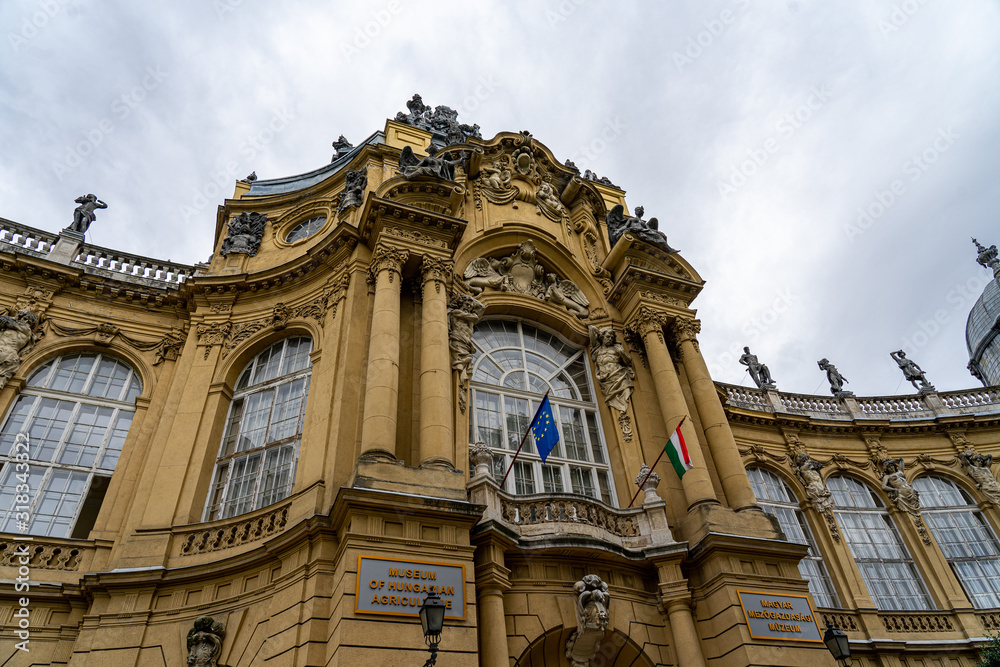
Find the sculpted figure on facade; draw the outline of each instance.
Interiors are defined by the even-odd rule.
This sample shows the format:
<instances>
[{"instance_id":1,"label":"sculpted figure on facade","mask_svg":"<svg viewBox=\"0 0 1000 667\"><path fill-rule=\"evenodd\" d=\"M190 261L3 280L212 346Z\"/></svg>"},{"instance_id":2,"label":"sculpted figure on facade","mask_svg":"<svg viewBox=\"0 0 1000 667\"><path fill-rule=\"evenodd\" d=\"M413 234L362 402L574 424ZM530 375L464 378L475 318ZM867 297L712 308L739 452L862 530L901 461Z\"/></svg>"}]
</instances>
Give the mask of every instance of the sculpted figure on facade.
<instances>
[{"instance_id":1,"label":"sculpted figure on facade","mask_svg":"<svg viewBox=\"0 0 1000 667\"><path fill-rule=\"evenodd\" d=\"M454 167L465 161L461 153L457 159L448 159L444 157L438 157L433 153L419 159L409 146L405 146L401 153L399 161L399 172L406 180L412 180L421 177L438 178L454 182Z\"/></svg>"},{"instance_id":2,"label":"sculpted figure on facade","mask_svg":"<svg viewBox=\"0 0 1000 667\"><path fill-rule=\"evenodd\" d=\"M640 240L655 246L669 253L679 252L669 246L665 235L658 230L658 219L652 218L648 221L643 220L644 208L638 205L633 216L626 217L623 206L620 204L613 207L606 217L610 243L612 248L624 234L629 233Z\"/></svg>"},{"instance_id":3,"label":"sculpted figure on facade","mask_svg":"<svg viewBox=\"0 0 1000 667\"><path fill-rule=\"evenodd\" d=\"M600 387L605 396L607 405L623 413L627 411L628 402L633 391L633 383L635 375L632 359L618 340L616 332L610 327L600 329L590 325L590 355L596 369L596 376Z\"/></svg>"},{"instance_id":4,"label":"sculpted figure on facade","mask_svg":"<svg viewBox=\"0 0 1000 667\"><path fill-rule=\"evenodd\" d=\"M906 479L904 473L905 465L902 458L886 459L882 464L882 487L894 504L901 510L915 516L920 514L919 494Z\"/></svg>"},{"instance_id":5,"label":"sculpted figure on facade","mask_svg":"<svg viewBox=\"0 0 1000 667\"><path fill-rule=\"evenodd\" d=\"M187 635L187 646L188 650L187 665L191 667L217 667L217 661L222 649L222 644L225 633L223 624L208 616L203 616L196 619L192 628Z\"/></svg>"},{"instance_id":6,"label":"sculpted figure on facade","mask_svg":"<svg viewBox=\"0 0 1000 667\"><path fill-rule=\"evenodd\" d=\"M106 203L100 200L92 193L76 198L75 202L80 204L74 211L74 220L66 230L83 234L88 230L90 225L96 218L96 209L105 209L108 207Z\"/></svg>"},{"instance_id":7,"label":"sculpted figure on facade","mask_svg":"<svg viewBox=\"0 0 1000 667\"><path fill-rule=\"evenodd\" d=\"M564 307L579 318L584 319L589 316L589 301L580 288L572 281L561 279L554 273L547 273L545 279L546 285L544 299L553 304Z\"/></svg>"},{"instance_id":8,"label":"sculpted figure on facade","mask_svg":"<svg viewBox=\"0 0 1000 667\"><path fill-rule=\"evenodd\" d=\"M0 388L4 387L20 366L22 362L22 355L32 347L36 339L34 331L38 324L38 316L27 310L21 309L14 317L7 315L0 316Z\"/></svg>"},{"instance_id":9,"label":"sculpted figure on facade","mask_svg":"<svg viewBox=\"0 0 1000 667\"><path fill-rule=\"evenodd\" d=\"M362 168L357 170L348 170L345 176L345 186L340 198L337 211L338 216L343 212L352 207L360 206L362 204L364 191L367 186L367 173L366 169Z\"/></svg>"},{"instance_id":10,"label":"sculpted figure on facade","mask_svg":"<svg viewBox=\"0 0 1000 667\"><path fill-rule=\"evenodd\" d=\"M495 259L477 258L471 261L463 274L467 284L474 295L480 294L485 288L489 288L507 292L514 292L544 298L545 290L543 282L544 268L536 259L536 248L530 240L521 243L514 254L499 260Z\"/></svg>"},{"instance_id":11,"label":"sculpted figure on facade","mask_svg":"<svg viewBox=\"0 0 1000 667\"><path fill-rule=\"evenodd\" d=\"M352 143L346 139L344 135L340 135L336 141L332 142L332 146L335 151L331 159L332 162L345 155L351 151L354 147Z\"/></svg>"},{"instance_id":12,"label":"sculpted figure on facade","mask_svg":"<svg viewBox=\"0 0 1000 667\"><path fill-rule=\"evenodd\" d=\"M557 220L568 215L568 211L560 199L558 194L549 180L543 180L539 185L536 194L536 203L541 211L549 217Z\"/></svg>"},{"instance_id":13,"label":"sculpted figure on facade","mask_svg":"<svg viewBox=\"0 0 1000 667\"><path fill-rule=\"evenodd\" d=\"M995 504L1000 504L1000 485L992 473L993 455L981 455L969 449L959 455L962 466L966 473L975 481L978 488L989 501Z\"/></svg>"},{"instance_id":14,"label":"sculpted figure on facade","mask_svg":"<svg viewBox=\"0 0 1000 667\"><path fill-rule=\"evenodd\" d=\"M249 212L244 212L233 218L228 224L228 234L222 245L220 252L223 257L229 254L247 254L252 257L257 255L268 217L265 213Z\"/></svg>"},{"instance_id":15,"label":"sculpted figure on facade","mask_svg":"<svg viewBox=\"0 0 1000 667\"><path fill-rule=\"evenodd\" d=\"M449 345L451 353L452 369L458 371L460 375L460 382L463 388L468 381L470 365L474 354L473 335L474 325L479 321L486 307L472 296L462 295L450 302L448 310L449 320Z\"/></svg>"},{"instance_id":16,"label":"sculpted figure on facade","mask_svg":"<svg viewBox=\"0 0 1000 667\"><path fill-rule=\"evenodd\" d=\"M744 353L740 358L738 362L748 367L748 372L758 388L772 389L776 386L768 368L765 364L760 363L757 356L751 353L749 346L744 346Z\"/></svg>"},{"instance_id":17,"label":"sculpted figure on facade","mask_svg":"<svg viewBox=\"0 0 1000 667\"><path fill-rule=\"evenodd\" d=\"M927 380L924 372L913 360L906 358L904 350L898 350L889 354L894 360L902 371L906 380L910 381L917 390L922 392L927 391L933 391L934 387Z\"/></svg>"},{"instance_id":18,"label":"sculpted figure on facade","mask_svg":"<svg viewBox=\"0 0 1000 667\"><path fill-rule=\"evenodd\" d=\"M427 130L436 134L444 135L448 144L463 143L467 137L481 138L479 124L472 125L462 124L457 121L458 112L444 105L439 105L432 110L430 106L423 103L422 98L419 94L415 94L406 104L409 113L398 112L394 120Z\"/></svg>"},{"instance_id":19,"label":"sculpted figure on facade","mask_svg":"<svg viewBox=\"0 0 1000 667\"><path fill-rule=\"evenodd\" d=\"M833 506L832 493L826 486L820 472L823 464L810 458L807 453L800 453L796 455L793 467L797 476L803 484L807 495L815 510L821 514L830 512Z\"/></svg>"},{"instance_id":20,"label":"sculpted figure on facade","mask_svg":"<svg viewBox=\"0 0 1000 667\"><path fill-rule=\"evenodd\" d=\"M596 656L609 625L608 609L610 602L607 584L596 575L588 574L574 584L573 590L576 595L575 605L577 628L568 639L566 647L566 656L574 667L589 667L592 659Z\"/></svg>"},{"instance_id":21,"label":"sculpted figure on facade","mask_svg":"<svg viewBox=\"0 0 1000 667\"><path fill-rule=\"evenodd\" d=\"M852 392L843 390L843 384L849 381L838 371L836 367L825 358L817 362L820 369L825 371L829 382L831 386L831 393L836 396L848 395L852 395Z\"/></svg>"}]
</instances>

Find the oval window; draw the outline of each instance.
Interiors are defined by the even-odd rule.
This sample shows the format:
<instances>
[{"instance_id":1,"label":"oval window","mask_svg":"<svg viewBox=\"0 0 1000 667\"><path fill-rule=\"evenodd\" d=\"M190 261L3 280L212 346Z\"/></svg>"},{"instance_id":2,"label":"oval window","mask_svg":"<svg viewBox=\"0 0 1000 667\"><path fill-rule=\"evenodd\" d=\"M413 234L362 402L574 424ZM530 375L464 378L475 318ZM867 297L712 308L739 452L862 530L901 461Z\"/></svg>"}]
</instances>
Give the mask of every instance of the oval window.
<instances>
[{"instance_id":1,"label":"oval window","mask_svg":"<svg viewBox=\"0 0 1000 667\"><path fill-rule=\"evenodd\" d=\"M285 240L288 243L293 243L308 238L320 230L325 225L327 218L325 215L318 215L302 222L294 226L286 235Z\"/></svg>"}]
</instances>

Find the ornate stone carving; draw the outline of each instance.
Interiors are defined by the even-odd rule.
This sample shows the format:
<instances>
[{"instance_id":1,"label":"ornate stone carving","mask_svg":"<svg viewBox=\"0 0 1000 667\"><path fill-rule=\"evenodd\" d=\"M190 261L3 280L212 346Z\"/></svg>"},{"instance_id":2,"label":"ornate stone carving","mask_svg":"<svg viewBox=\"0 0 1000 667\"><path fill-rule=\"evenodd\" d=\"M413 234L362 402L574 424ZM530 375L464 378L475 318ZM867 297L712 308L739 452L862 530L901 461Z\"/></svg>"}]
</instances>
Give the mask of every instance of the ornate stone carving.
<instances>
[{"instance_id":1,"label":"ornate stone carving","mask_svg":"<svg viewBox=\"0 0 1000 667\"><path fill-rule=\"evenodd\" d=\"M433 280L436 291L440 294L442 286L447 284L447 280L449 276L453 275L454 263L450 260L440 259L428 256L424 256L421 265L421 284L425 283Z\"/></svg>"},{"instance_id":2,"label":"ornate stone carving","mask_svg":"<svg viewBox=\"0 0 1000 667\"><path fill-rule=\"evenodd\" d=\"M600 177L595 173L589 169L586 169L582 177L586 180L599 183L617 188L618 186L611 182L608 177ZM576 168L576 165L566 160L566 166L571 166L571 168Z\"/></svg>"},{"instance_id":3,"label":"ornate stone carving","mask_svg":"<svg viewBox=\"0 0 1000 667\"><path fill-rule=\"evenodd\" d=\"M747 345L744 349L744 353L740 358L738 362L748 367L748 371L752 379L758 388L769 389L774 389L776 385L767 366L759 362L758 357L750 352L750 348Z\"/></svg>"},{"instance_id":4,"label":"ornate stone carving","mask_svg":"<svg viewBox=\"0 0 1000 667\"><path fill-rule=\"evenodd\" d=\"M971 361L967 364L967 368L972 376L981 382L983 382L984 386L989 386L984 377L982 373L978 367L975 362L970 360Z\"/></svg>"},{"instance_id":5,"label":"ornate stone carving","mask_svg":"<svg viewBox=\"0 0 1000 667\"><path fill-rule=\"evenodd\" d=\"M651 472L651 468L644 463L635 479L635 482L645 494L643 504L645 504L662 500L658 495L657 488L661 480L660 476L655 472Z\"/></svg>"},{"instance_id":6,"label":"ornate stone carving","mask_svg":"<svg viewBox=\"0 0 1000 667\"><path fill-rule=\"evenodd\" d=\"M437 135L442 135L447 144L465 143L467 137L481 138L479 125L458 124L457 118L458 112L442 104L433 109L428 105L424 104L419 94L415 94L406 104L409 113L398 112L395 118L396 121L427 130Z\"/></svg>"},{"instance_id":7,"label":"ornate stone carving","mask_svg":"<svg viewBox=\"0 0 1000 667\"><path fill-rule=\"evenodd\" d=\"M188 651L187 664L191 667L217 667L217 661L222 649L222 644L225 634L225 630L223 624L208 616L201 616L195 620L193 627L188 633L186 642Z\"/></svg>"},{"instance_id":8,"label":"ornate stone carving","mask_svg":"<svg viewBox=\"0 0 1000 667\"><path fill-rule=\"evenodd\" d=\"M843 389L843 385L849 381L838 371L836 367L825 358L817 362L820 369L826 371L828 380L831 386L831 393L835 396L839 397L846 396L853 396L853 392L847 391Z\"/></svg>"},{"instance_id":9,"label":"ornate stone carving","mask_svg":"<svg viewBox=\"0 0 1000 667\"><path fill-rule=\"evenodd\" d=\"M593 230L589 229L583 232L583 244L586 256L592 273L601 285L603 293L607 296L613 291L614 285L611 272L603 267L597 254L597 237Z\"/></svg>"},{"instance_id":10,"label":"ornate stone carving","mask_svg":"<svg viewBox=\"0 0 1000 667\"><path fill-rule=\"evenodd\" d=\"M206 324L202 323L197 325L196 332L200 344L205 346L204 359L208 359L213 345L223 345L233 325L230 321Z\"/></svg>"},{"instance_id":11,"label":"ornate stone carving","mask_svg":"<svg viewBox=\"0 0 1000 667\"><path fill-rule=\"evenodd\" d=\"M477 210L482 210L482 196L492 203L502 205L509 203L515 199L519 193L517 186L511 183L513 166L508 155L503 155L500 159L490 162L481 165L478 177L474 183L473 192Z\"/></svg>"},{"instance_id":12,"label":"ornate stone carving","mask_svg":"<svg viewBox=\"0 0 1000 667\"><path fill-rule=\"evenodd\" d=\"M541 212L547 217L555 221L558 221L568 217L568 211L560 199L558 194L552 184L550 179L546 177L539 185L535 194L536 204Z\"/></svg>"},{"instance_id":13,"label":"ornate stone carving","mask_svg":"<svg viewBox=\"0 0 1000 667\"><path fill-rule=\"evenodd\" d=\"M29 542L9 540L0 541L0 567L26 565L33 569L60 570L73 571L78 569L83 552L82 549L64 545L42 543L36 538Z\"/></svg>"},{"instance_id":14,"label":"ornate stone carving","mask_svg":"<svg viewBox=\"0 0 1000 667\"><path fill-rule=\"evenodd\" d=\"M39 318L35 313L22 309L13 317L6 315L0 316L0 388L4 387L20 366L23 360L23 354L30 350L38 339L35 331L38 326Z\"/></svg>"},{"instance_id":15,"label":"ornate stone carving","mask_svg":"<svg viewBox=\"0 0 1000 667\"><path fill-rule=\"evenodd\" d=\"M882 469L882 488L898 509L910 515L925 544L930 544L930 538L922 519L920 509L919 494L906 479L904 474L905 464L902 458L884 460L881 465Z\"/></svg>"},{"instance_id":16,"label":"ornate stone carving","mask_svg":"<svg viewBox=\"0 0 1000 667\"><path fill-rule=\"evenodd\" d=\"M674 339L678 344L687 341L691 342L696 352L700 352L700 347L697 340L697 335L701 329L701 324L700 320L685 318L678 318L673 321L672 327L671 327Z\"/></svg>"},{"instance_id":17,"label":"ornate stone carving","mask_svg":"<svg viewBox=\"0 0 1000 667\"><path fill-rule=\"evenodd\" d=\"M631 442L633 438L633 433L630 416L625 412L620 412L618 416L618 420L622 435L625 442Z\"/></svg>"},{"instance_id":18,"label":"ornate stone carving","mask_svg":"<svg viewBox=\"0 0 1000 667\"><path fill-rule=\"evenodd\" d=\"M590 342L590 355L596 369L596 377L608 406L622 413L627 411L629 400L633 391L633 383L635 375L632 359L618 340L616 332L610 327L599 329L594 326L589 326Z\"/></svg>"},{"instance_id":19,"label":"ornate stone carving","mask_svg":"<svg viewBox=\"0 0 1000 667\"><path fill-rule=\"evenodd\" d=\"M344 135L340 135L338 139L331 143L335 151L331 159L331 163L342 157L351 151L354 147L350 141L346 139Z\"/></svg>"},{"instance_id":20,"label":"ornate stone carving","mask_svg":"<svg viewBox=\"0 0 1000 667\"><path fill-rule=\"evenodd\" d=\"M22 295L16 300L15 312L22 310L26 310L31 312L38 316L40 321L51 302L55 293L54 290L29 284Z\"/></svg>"},{"instance_id":21,"label":"ornate stone carving","mask_svg":"<svg viewBox=\"0 0 1000 667\"><path fill-rule=\"evenodd\" d=\"M359 206L363 203L363 197L364 191L367 186L367 170L364 168L356 170L348 170L345 176L345 185L340 197L337 210L338 217L344 212L351 208Z\"/></svg>"},{"instance_id":22,"label":"ornate stone carving","mask_svg":"<svg viewBox=\"0 0 1000 667\"><path fill-rule=\"evenodd\" d=\"M834 504L830 490L826 486L820 472L823 464L813 459L806 453L800 453L795 456L793 467L795 473L802 483L806 491L807 496L815 510L822 514L831 512Z\"/></svg>"},{"instance_id":23,"label":"ornate stone carving","mask_svg":"<svg viewBox=\"0 0 1000 667\"><path fill-rule=\"evenodd\" d=\"M981 455L969 449L959 455L962 466L967 475L975 481L978 488L990 502L1000 505L1000 485L992 473L993 455Z\"/></svg>"},{"instance_id":24,"label":"ornate stone carving","mask_svg":"<svg viewBox=\"0 0 1000 667\"><path fill-rule=\"evenodd\" d=\"M74 217L73 221L65 230L83 234L88 230L90 225L96 218L96 210L108 208L107 204L99 199L92 193L76 198L75 202L80 204L74 211Z\"/></svg>"},{"instance_id":25,"label":"ornate stone carving","mask_svg":"<svg viewBox=\"0 0 1000 667\"><path fill-rule=\"evenodd\" d=\"M480 319L485 309L484 305L469 295L459 295L448 305L449 327L449 345L451 356L452 369L459 372L459 407L464 414L467 404L467 385L470 377L469 370L474 353L473 338L473 327Z\"/></svg>"},{"instance_id":26,"label":"ornate stone carving","mask_svg":"<svg viewBox=\"0 0 1000 667\"><path fill-rule=\"evenodd\" d=\"M464 163L464 156L460 153L458 159L447 159L443 153L441 158L432 153L422 158L417 157L410 146L405 146L401 153L399 161L399 173L407 180L412 180L418 178L437 178L449 181L455 181L454 166Z\"/></svg>"},{"instance_id":27,"label":"ornate stone carving","mask_svg":"<svg viewBox=\"0 0 1000 667\"><path fill-rule=\"evenodd\" d=\"M608 609L610 602L607 584L596 575L588 574L582 580L575 583L573 588L576 595L575 606L577 621L577 628L567 640L566 655L573 667L590 667L592 659L596 656L609 626L609 618Z\"/></svg>"},{"instance_id":28,"label":"ornate stone carving","mask_svg":"<svg viewBox=\"0 0 1000 667\"><path fill-rule=\"evenodd\" d=\"M988 249L983 246L973 237L973 242L976 246L978 251L977 262L985 268L990 268L993 272L995 277L1000 277L1000 260L998 260L998 251L996 245L991 245Z\"/></svg>"},{"instance_id":29,"label":"ornate stone carving","mask_svg":"<svg viewBox=\"0 0 1000 667\"><path fill-rule=\"evenodd\" d=\"M934 391L934 387L927 380L924 372L913 360L906 358L904 350L898 350L889 354L894 359L904 375L905 379L913 384L914 388L921 392Z\"/></svg>"},{"instance_id":30,"label":"ornate stone carving","mask_svg":"<svg viewBox=\"0 0 1000 667\"><path fill-rule=\"evenodd\" d=\"M231 524L219 526L206 530L197 530L187 534L180 543L180 556L187 556L211 552L258 541L283 530L287 523L288 506L285 505L264 515L242 520L234 519Z\"/></svg>"},{"instance_id":31,"label":"ornate stone carving","mask_svg":"<svg viewBox=\"0 0 1000 667\"><path fill-rule=\"evenodd\" d=\"M545 277L545 286L544 300L559 306L564 307L579 318L586 319L589 315L589 301L580 288L572 281L561 279L554 273L548 273Z\"/></svg>"},{"instance_id":32,"label":"ornate stone carving","mask_svg":"<svg viewBox=\"0 0 1000 667\"><path fill-rule=\"evenodd\" d=\"M267 220L266 213L243 212L228 222L228 234L221 247L220 253L223 257L232 254L247 254L252 257L256 255L260 246Z\"/></svg>"},{"instance_id":33,"label":"ornate stone carving","mask_svg":"<svg viewBox=\"0 0 1000 667\"><path fill-rule=\"evenodd\" d=\"M640 528L634 515L621 513L590 500L582 499L578 496L566 497L555 497L550 493L545 497L532 500L521 500L501 496L501 518L512 525L534 525L546 523L577 523L595 526L620 537L634 537L640 535Z\"/></svg>"},{"instance_id":34,"label":"ornate stone carving","mask_svg":"<svg viewBox=\"0 0 1000 667\"><path fill-rule=\"evenodd\" d=\"M470 446L470 459L474 467L473 478L478 478L490 475L493 461L492 449L483 442L479 441Z\"/></svg>"},{"instance_id":35,"label":"ornate stone carving","mask_svg":"<svg viewBox=\"0 0 1000 667\"><path fill-rule=\"evenodd\" d=\"M658 230L658 219L652 218L648 221L643 220L644 208L640 206L636 207L634 216L625 217L623 205L618 204L609 211L606 217L610 243L612 248L624 234L628 233L640 240L663 250L668 253L674 253L679 252L668 245L666 236Z\"/></svg>"},{"instance_id":36,"label":"ornate stone carving","mask_svg":"<svg viewBox=\"0 0 1000 667\"><path fill-rule=\"evenodd\" d=\"M171 361L176 360L185 341L184 331L173 327L160 341L156 343L154 360L153 365L158 365L167 360Z\"/></svg>"},{"instance_id":37,"label":"ornate stone carving","mask_svg":"<svg viewBox=\"0 0 1000 667\"><path fill-rule=\"evenodd\" d=\"M390 283L394 282L395 278L401 274L403 264L408 260L409 254L407 251L380 244L376 248L373 254L369 272L373 283L377 280L377 276L384 271L388 271Z\"/></svg>"},{"instance_id":38,"label":"ornate stone carving","mask_svg":"<svg viewBox=\"0 0 1000 667\"><path fill-rule=\"evenodd\" d=\"M251 183L251 184L257 180L258 180L258 176L256 174L255 170L248 175L243 179L242 179L244 182Z\"/></svg>"},{"instance_id":39,"label":"ornate stone carving","mask_svg":"<svg viewBox=\"0 0 1000 667\"><path fill-rule=\"evenodd\" d=\"M647 334L652 333L656 333L661 343L665 343L662 330L666 322L666 316L656 311L646 307L641 307L633 316L629 321L628 328L636 332L644 339Z\"/></svg>"}]
</instances>

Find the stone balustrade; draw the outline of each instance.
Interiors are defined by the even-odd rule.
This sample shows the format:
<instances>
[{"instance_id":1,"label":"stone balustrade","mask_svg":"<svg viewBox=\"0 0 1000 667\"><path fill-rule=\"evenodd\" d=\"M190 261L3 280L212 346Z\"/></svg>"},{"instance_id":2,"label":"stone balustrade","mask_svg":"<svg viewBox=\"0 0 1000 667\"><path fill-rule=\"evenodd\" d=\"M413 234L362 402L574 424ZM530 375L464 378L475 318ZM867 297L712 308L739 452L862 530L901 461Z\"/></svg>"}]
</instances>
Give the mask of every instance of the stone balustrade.
<instances>
[{"instance_id":1,"label":"stone balustrade","mask_svg":"<svg viewBox=\"0 0 1000 667\"><path fill-rule=\"evenodd\" d=\"M71 264L83 268L87 273L155 288L178 287L194 274L195 267L182 264L159 260L79 242L74 254L64 259L51 255L61 236L0 218L0 250L34 257L51 259L65 263L72 257ZM81 234L75 239L83 239Z\"/></svg>"},{"instance_id":2,"label":"stone balustrade","mask_svg":"<svg viewBox=\"0 0 1000 667\"><path fill-rule=\"evenodd\" d=\"M286 527L291 502L287 500L277 507L271 506L248 514L200 525L193 529L178 529L174 531L174 545L175 555L190 556L212 552L253 543L280 532Z\"/></svg>"},{"instance_id":3,"label":"stone balustrade","mask_svg":"<svg viewBox=\"0 0 1000 667\"><path fill-rule=\"evenodd\" d=\"M715 383L726 394L728 406L739 409L774 414L797 414L819 419L848 421L870 419L914 420L963 415L1000 413L1000 388L983 388L944 392L929 392L913 395L870 397L835 397L803 395L720 383Z\"/></svg>"},{"instance_id":4,"label":"stone balustrade","mask_svg":"<svg viewBox=\"0 0 1000 667\"><path fill-rule=\"evenodd\" d=\"M29 569L42 570L61 570L74 571L78 570L85 551L93 548L93 543L82 540L69 540L31 537L30 542L0 538L0 567L17 567L25 564ZM27 550L27 563L23 563L20 549Z\"/></svg>"}]
</instances>

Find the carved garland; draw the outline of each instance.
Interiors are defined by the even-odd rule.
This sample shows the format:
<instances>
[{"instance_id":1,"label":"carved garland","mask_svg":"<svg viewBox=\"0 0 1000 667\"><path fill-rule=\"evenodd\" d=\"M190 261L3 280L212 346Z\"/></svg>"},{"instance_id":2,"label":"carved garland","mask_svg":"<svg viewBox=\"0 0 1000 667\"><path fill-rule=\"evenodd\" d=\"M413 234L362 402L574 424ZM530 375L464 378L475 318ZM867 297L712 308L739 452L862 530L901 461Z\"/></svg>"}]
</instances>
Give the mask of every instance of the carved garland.
<instances>
[{"instance_id":1,"label":"carved garland","mask_svg":"<svg viewBox=\"0 0 1000 667\"><path fill-rule=\"evenodd\" d=\"M186 331L186 325L182 328L174 328L160 339L153 341L145 341L134 338L124 332L116 325L106 322L101 323L87 327L71 327L50 319L46 321L46 325L57 335L65 337L94 335L94 342L99 345L108 346L116 337L120 338L132 347L143 352L155 351L155 358L153 364L157 365L166 360L175 360L184 343Z\"/></svg>"}]
</instances>

